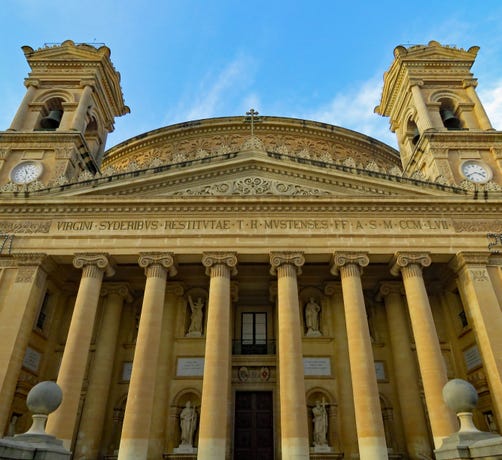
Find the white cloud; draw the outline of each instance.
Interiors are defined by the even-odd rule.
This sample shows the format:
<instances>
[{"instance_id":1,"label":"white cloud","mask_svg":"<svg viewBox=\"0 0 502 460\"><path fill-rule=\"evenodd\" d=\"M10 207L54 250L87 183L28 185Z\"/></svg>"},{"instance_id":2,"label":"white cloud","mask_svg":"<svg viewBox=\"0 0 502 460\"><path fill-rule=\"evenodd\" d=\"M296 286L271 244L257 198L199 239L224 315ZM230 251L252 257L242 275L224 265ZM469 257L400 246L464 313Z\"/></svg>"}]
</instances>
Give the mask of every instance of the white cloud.
<instances>
[{"instance_id":1,"label":"white cloud","mask_svg":"<svg viewBox=\"0 0 502 460\"><path fill-rule=\"evenodd\" d=\"M247 107L248 103L258 104L260 98L255 94L242 94L252 80L254 75L253 69L254 65L253 59L245 56L239 56L229 63L216 75L212 72L208 73L199 84L199 87L195 94L191 93L188 97L182 97L175 112L169 112L166 118L166 122L173 123L175 118L179 121L192 120L232 114L230 113L236 109L231 110L230 106L234 107L243 105ZM237 97L242 102L236 102Z\"/></svg>"},{"instance_id":2,"label":"white cloud","mask_svg":"<svg viewBox=\"0 0 502 460\"><path fill-rule=\"evenodd\" d=\"M479 96L481 100L493 127L498 130L502 130L502 80L500 80L493 85L489 87L479 91Z\"/></svg>"},{"instance_id":3,"label":"white cloud","mask_svg":"<svg viewBox=\"0 0 502 460\"><path fill-rule=\"evenodd\" d=\"M332 124L357 131L380 140L392 146L396 145L395 135L389 129L389 119L380 116L374 113L374 107L379 104L383 82L381 77L375 77L345 92L336 94L331 100L322 106L305 115L305 117L314 120Z\"/></svg>"}]
</instances>

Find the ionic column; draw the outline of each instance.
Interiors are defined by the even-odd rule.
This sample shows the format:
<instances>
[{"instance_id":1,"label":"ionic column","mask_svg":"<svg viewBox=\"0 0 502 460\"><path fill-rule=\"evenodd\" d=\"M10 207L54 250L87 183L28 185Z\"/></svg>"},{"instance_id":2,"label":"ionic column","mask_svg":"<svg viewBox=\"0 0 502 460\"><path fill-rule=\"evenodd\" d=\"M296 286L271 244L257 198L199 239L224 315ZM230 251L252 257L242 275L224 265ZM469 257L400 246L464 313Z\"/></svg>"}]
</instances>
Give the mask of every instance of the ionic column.
<instances>
[{"instance_id":1,"label":"ionic column","mask_svg":"<svg viewBox=\"0 0 502 460\"><path fill-rule=\"evenodd\" d=\"M8 131L18 131L22 129L25 121L26 115L29 110L29 105L32 103L36 93L36 85L33 83L29 83L27 90L23 99L9 128Z\"/></svg>"},{"instance_id":2,"label":"ionic column","mask_svg":"<svg viewBox=\"0 0 502 460\"><path fill-rule=\"evenodd\" d=\"M398 370L395 374L396 386L397 387L408 454L411 459L419 460L425 458L431 458L432 454L428 439L427 424L420 396L420 390L418 385L419 377L415 363L415 358L411 349L411 343L408 331L408 325L405 306L402 295L403 287L400 282L384 282L380 287L379 296L384 299L394 367Z\"/></svg>"},{"instance_id":3,"label":"ionic column","mask_svg":"<svg viewBox=\"0 0 502 460\"><path fill-rule=\"evenodd\" d=\"M343 450L346 458L354 458L358 453L358 449L355 416L354 411L353 391L351 379L347 378L350 373L350 366L348 350L347 332L345 322L345 317L341 283L338 281L327 283L324 290L324 294L328 296L334 313L335 360L335 380L337 383L339 413L344 415L340 418L340 429L341 427L340 439L343 439Z\"/></svg>"},{"instance_id":4,"label":"ionic column","mask_svg":"<svg viewBox=\"0 0 502 460\"><path fill-rule=\"evenodd\" d=\"M82 275L63 355L58 375L57 382L61 388L64 396L62 403L58 409L49 416L46 431L62 440L66 448L70 450L77 420L77 416L81 393L87 365L88 356L103 277L105 272L109 275L113 275L114 271L109 264L107 256L103 254L78 254L74 256L73 264L75 268L82 269Z\"/></svg>"},{"instance_id":5,"label":"ionic column","mask_svg":"<svg viewBox=\"0 0 502 460\"><path fill-rule=\"evenodd\" d=\"M139 256L139 266L145 268L146 282L133 362L119 450L118 460L146 460L148 454L150 431L154 402L156 377L158 369L159 353L161 340L167 276L175 276L177 271L174 265L174 258L172 253L144 253Z\"/></svg>"},{"instance_id":6,"label":"ionic column","mask_svg":"<svg viewBox=\"0 0 502 460\"><path fill-rule=\"evenodd\" d=\"M5 433L20 371L36 317L46 286L47 275L53 268L53 262L44 254L26 254L22 255L0 258L0 270L2 277L2 288L6 290L0 310L0 438ZM6 276L9 271L14 276Z\"/></svg>"},{"instance_id":7,"label":"ionic column","mask_svg":"<svg viewBox=\"0 0 502 460\"><path fill-rule=\"evenodd\" d=\"M227 440L227 430L229 410L228 396L230 391L231 375L231 276L236 274L237 257L235 253L204 253L202 263L206 268L206 274L210 276L209 299L208 297L204 374L202 390L201 411L199 429L198 460L222 460L226 458Z\"/></svg>"},{"instance_id":8,"label":"ionic column","mask_svg":"<svg viewBox=\"0 0 502 460\"><path fill-rule=\"evenodd\" d=\"M305 393L302 345L302 327L300 321L300 312L297 275L301 273L301 268L305 260L302 252L274 252L270 254L271 274L278 277L278 299L277 304L279 385L281 430L281 450L283 459L309 459L308 421Z\"/></svg>"},{"instance_id":9,"label":"ionic column","mask_svg":"<svg viewBox=\"0 0 502 460\"><path fill-rule=\"evenodd\" d=\"M100 330L96 343L96 349L88 387L80 424L75 451L75 458L97 458L101 442L109 392L111 382L123 305L124 301L132 302L132 298L128 286L122 283L106 283L101 291L101 295L105 297L103 308L104 312Z\"/></svg>"},{"instance_id":10,"label":"ionic column","mask_svg":"<svg viewBox=\"0 0 502 460\"><path fill-rule=\"evenodd\" d=\"M85 84L76 110L73 119L70 129L76 131L85 131L85 126L84 124L88 109L91 104L91 100L92 88L89 84Z\"/></svg>"},{"instance_id":11,"label":"ionic column","mask_svg":"<svg viewBox=\"0 0 502 460\"><path fill-rule=\"evenodd\" d=\"M417 111L417 124L419 127L421 133L433 127L430 117L429 111L424 101L422 93L419 87L423 85L423 81L414 81L410 82L412 95L414 104Z\"/></svg>"},{"instance_id":12,"label":"ionic column","mask_svg":"<svg viewBox=\"0 0 502 460\"><path fill-rule=\"evenodd\" d=\"M458 276L457 285L461 293L469 317L473 323L473 329L483 362L498 427L502 427L502 315L498 297L490 278L487 266L489 257L489 253L478 253L460 252L450 264Z\"/></svg>"},{"instance_id":13,"label":"ionic column","mask_svg":"<svg viewBox=\"0 0 502 460\"><path fill-rule=\"evenodd\" d=\"M455 415L448 408L442 398L442 388L448 381L445 363L442 354L422 274L422 268L431 265L431 260L428 254L422 253L397 253L392 264L391 273L396 277L401 272L405 289L420 370L435 448L440 448L443 439L458 429Z\"/></svg>"},{"instance_id":14,"label":"ionic column","mask_svg":"<svg viewBox=\"0 0 502 460\"><path fill-rule=\"evenodd\" d=\"M346 325L355 414L359 449L359 459L364 460L379 460L388 458L384 427L382 417L371 340L364 301L361 279L362 267L367 266L369 262L368 256L364 253L337 253L333 255L331 271L334 275L340 273L345 311L345 319Z\"/></svg>"}]
</instances>

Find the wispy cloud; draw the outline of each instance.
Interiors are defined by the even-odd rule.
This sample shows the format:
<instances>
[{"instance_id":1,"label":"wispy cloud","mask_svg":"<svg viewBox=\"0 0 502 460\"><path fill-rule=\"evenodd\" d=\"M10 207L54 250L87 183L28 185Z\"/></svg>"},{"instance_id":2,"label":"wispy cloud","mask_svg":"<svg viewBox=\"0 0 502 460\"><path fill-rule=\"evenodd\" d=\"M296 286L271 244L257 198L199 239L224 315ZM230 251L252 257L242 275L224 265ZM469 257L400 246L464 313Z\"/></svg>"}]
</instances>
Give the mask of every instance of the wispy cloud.
<instances>
[{"instance_id":1,"label":"wispy cloud","mask_svg":"<svg viewBox=\"0 0 502 460\"><path fill-rule=\"evenodd\" d=\"M483 89L479 91L479 95L482 102L493 127L498 130L502 130L502 80L499 81L487 88Z\"/></svg>"},{"instance_id":2,"label":"wispy cloud","mask_svg":"<svg viewBox=\"0 0 502 460\"><path fill-rule=\"evenodd\" d=\"M396 145L395 135L389 129L389 120L374 113L374 107L379 104L383 84L382 77L378 76L364 82L342 93L335 94L329 102L311 112L304 115L307 118L340 126L354 130L376 138L392 146Z\"/></svg>"},{"instance_id":3,"label":"wispy cloud","mask_svg":"<svg viewBox=\"0 0 502 460\"><path fill-rule=\"evenodd\" d=\"M226 65L218 72L212 71L204 76L197 89L181 99L176 110L167 114L165 120L168 124L175 121L190 120L234 114L243 107L247 107L251 103L258 104L259 98L256 93L247 92L254 77L254 60L247 56L239 56Z\"/></svg>"}]
</instances>

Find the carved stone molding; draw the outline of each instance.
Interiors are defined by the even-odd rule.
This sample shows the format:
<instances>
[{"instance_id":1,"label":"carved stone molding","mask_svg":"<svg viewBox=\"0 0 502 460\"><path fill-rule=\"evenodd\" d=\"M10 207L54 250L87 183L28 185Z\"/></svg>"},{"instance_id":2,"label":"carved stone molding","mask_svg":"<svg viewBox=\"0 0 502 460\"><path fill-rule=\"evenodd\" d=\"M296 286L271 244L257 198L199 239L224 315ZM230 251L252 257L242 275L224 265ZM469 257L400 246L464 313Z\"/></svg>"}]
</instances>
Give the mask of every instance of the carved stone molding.
<instances>
[{"instance_id":1,"label":"carved stone molding","mask_svg":"<svg viewBox=\"0 0 502 460\"><path fill-rule=\"evenodd\" d=\"M203 265L206 269L206 275L210 276L214 274L212 269L220 265L226 266L230 271L230 276L235 276L237 273L237 253L233 252L211 252L209 253L203 253L202 262Z\"/></svg>"},{"instance_id":2,"label":"carved stone molding","mask_svg":"<svg viewBox=\"0 0 502 460\"><path fill-rule=\"evenodd\" d=\"M110 263L108 254L84 253L77 253L74 257L73 262L73 266L78 269L84 269L84 276L96 277L98 274L95 269L98 269L105 273L106 276L112 276L116 273L114 269Z\"/></svg>"},{"instance_id":3,"label":"carved stone molding","mask_svg":"<svg viewBox=\"0 0 502 460\"><path fill-rule=\"evenodd\" d=\"M139 266L145 269L145 273L147 277L152 276L157 276L156 273L157 267L160 269L165 269L168 275L172 277L177 274L177 270L175 266L174 258L174 254L170 252L164 252L160 253L156 252L148 252L144 253L140 253L138 261Z\"/></svg>"},{"instance_id":4,"label":"carved stone molding","mask_svg":"<svg viewBox=\"0 0 502 460\"><path fill-rule=\"evenodd\" d=\"M367 266L369 263L369 258L366 252L336 252L333 254L330 271L333 275L337 276L339 273L341 268L351 265L355 266L359 269L359 273L362 273L362 268Z\"/></svg>"},{"instance_id":5,"label":"carved stone molding","mask_svg":"<svg viewBox=\"0 0 502 460\"><path fill-rule=\"evenodd\" d=\"M428 253L410 252L397 252L391 262L390 267L391 265L390 271L393 276L398 276L400 272L404 268L409 267L413 265L418 266L421 270L421 268L430 266L431 262L431 259Z\"/></svg>"},{"instance_id":6,"label":"carved stone molding","mask_svg":"<svg viewBox=\"0 0 502 460\"><path fill-rule=\"evenodd\" d=\"M179 297L183 296L185 289L182 283L176 282L168 282L166 285L166 294L170 294Z\"/></svg>"},{"instance_id":7,"label":"carved stone molding","mask_svg":"<svg viewBox=\"0 0 502 460\"><path fill-rule=\"evenodd\" d=\"M296 274L299 275L302 273L301 268L305 262L303 252L271 252L270 255L270 274L275 275L277 274L277 270L280 266L285 265L290 265L296 270Z\"/></svg>"}]
</instances>

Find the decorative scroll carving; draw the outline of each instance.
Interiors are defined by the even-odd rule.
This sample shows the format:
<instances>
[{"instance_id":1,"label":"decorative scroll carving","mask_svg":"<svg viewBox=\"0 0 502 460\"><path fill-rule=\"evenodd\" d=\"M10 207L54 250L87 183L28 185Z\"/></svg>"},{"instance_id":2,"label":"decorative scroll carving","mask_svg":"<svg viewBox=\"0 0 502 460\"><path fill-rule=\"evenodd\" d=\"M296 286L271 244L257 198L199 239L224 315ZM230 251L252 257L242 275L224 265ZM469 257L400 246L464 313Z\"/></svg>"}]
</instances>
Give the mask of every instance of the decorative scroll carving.
<instances>
[{"instance_id":1,"label":"decorative scroll carving","mask_svg":"<svg viewBox=\"0 0 502 460\"><path fill-rule=\"evenodd\" d=\"M232 252L214 252L212 253L203 253L202 262L203 265L206 269L206 275L210 276L213 268L219 265L223 265L229 268L231 276L235 276L237 273L237 258L236 253Z\"/></svg>"},{"instance_id":2,"label":"decorative scroll carving","mask_svg":"<svg viewBox=\"0 0 502 460\"><path fill-rule=\"evenodd\" d=\"M42 221L38 222L34 221L15 221L11 222L0 222L0 233L11 234L15 234L24 233L28 234L35 233L48 233L51 225L51 221Z\"/></svg>"},{"instance_id":3,"label":"decorative scroll carving","mask_svg":"<svg viewBox=\"0 0 502 460\"><path fill-rule=\"evenodd\" d=\"M264 178L257 176L249 176L251 177L241 178L230 181L196 187L172 193L175 196L206 196L229 195L275 195L298 196L316 196L329 194L329 192L316 188L312 188L299 185Z\"/></svg>"},{"instance_id":4,"label":"decorative scroll carving","mask_svg":"<svg viewBox=\"0 0 502 460\"><path fill-rule=\"evenodd\" d=\"M84 269L84 273L88 276L94 277L98 275L98 274L95 270L91 270L90 267L94 267L102 271L108 276L114 276L115 270L111 266L106 254L82 253L74 255L73 263L74 267L78 269Z\"/></svg>"},{"instance_id":5,"label":"decorative scroll carving","mask_svg":"<svg viewBox=\"0 0 502 460\"><path fill-rule=\"evenodd\" d=\"M326 283L324 287L324 294L327 296L340 295L342 294L342 290L341 283L338 281L333 281Z\"/></svg>"},{"instance_id":6,"label":"decorative scroll carving","mask_svg":"<svg viewBox=\"0 0 502 460\"><path fill-rule=\"evenodd\" d=\"M369 264L369 258L366 252L336 252L333 254L331 268L330 270L332 274L336 276L339 274L340 268L345 267L350 265L354 265L361 269Z\"/></svg>"},{"instance_id":7,"label":"decorative scroll carving","mask_svg":"<svg viewBox=\"0 0 502 460\"><path fill-rule=\"evenodd\" d=\"M154 272L150 273L149 268L155 266L161 267L167 270L167 273L172 277L177 274L177 270L174 263L174 254L169 252L163 253L149 252L147 253L141 253L139 258L138 263L140 267L145 268L145 274L148 276L155 276Z\"/></svg>"},{"instance_id":8,"label":"decorative scroll carving","mask_svg":"<svg viewBox=\"0 0 502 460\"><path fill-rule=\"evenodd\" d=\"M393 276L398 276L401 270L406 267L410 267L411 265L415 265L421 268L430 266L431 262L431 259L428 253L415 253L411 252L407 253L398 253L394 257L391 263L391 269L390 271Z\"/></svg>"},{"instance_id":9,"label":"decorative scroll carving","mask_svg":"<svg viewBox=\"0 0 502 460\"><path fill-rule=\"evenodd\" d=\"M377 296L378 301L387 296L391 294L396 294L403 295L404 291L402 283L398 281L388 281L386 282L382 282L380 286Z\"/></svg>"},{"instance_id":10,"label":"decorative scroll carving","mask_svg":"<svg viewBox=\"0 0 502 460\"><path fill-rule=\"evenodd\" d=\"M261 139L256 136L250 136L242 143L241 150L244 151L252 150L265 151L265 148L263 143Z\"/></svg>"},{"instance_id":11,"label":"decorative scroll carving","mask_svg":"<svg viewBox=\"0 0 502 460\"><path fill-rule=\"evenodd\" d=\"M301 274L301 268L305 262L303 252L271 252L270 255L270 266L271 264L270 272L273 276L277 274L277 269L281 266L285 264L290 265L296 269L297 276Z\"/></svg>"}]
</instances>

